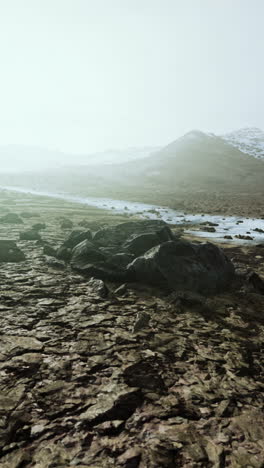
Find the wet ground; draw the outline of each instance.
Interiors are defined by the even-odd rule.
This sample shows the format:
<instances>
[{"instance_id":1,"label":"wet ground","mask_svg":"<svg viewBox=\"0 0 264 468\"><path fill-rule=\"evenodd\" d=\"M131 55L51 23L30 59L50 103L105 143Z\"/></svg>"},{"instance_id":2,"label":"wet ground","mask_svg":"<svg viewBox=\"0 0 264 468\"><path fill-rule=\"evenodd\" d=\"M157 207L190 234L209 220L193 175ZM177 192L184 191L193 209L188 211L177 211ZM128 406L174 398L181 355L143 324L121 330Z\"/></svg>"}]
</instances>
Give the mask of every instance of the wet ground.
<instances>
[{"instance_id":1,"label":"wet ground","mask_svg":"<svg viewBox=\"0 0 264 468\"><path fill-rule=\"evenodd\" d=\"M93 230L103 224L119 222L127 218L108 212L57 200L4 193L0 201L1 212L30 213L32 217L23 217L24 225L0 224L0 238L14 239L26 255L26 260L18 264L1 263L0 280L0 468L62 468L74 466L96 468L121 467L131 468L210 467L248 467L260 468L264 466L264 378L263 355L264 327L264 296L255 290L233 289L224 294L207 298L201 296L177 295L167 297L160 291L137 285L108 284L103 288L76 274L63 264L54 262L43 254L43 246L35 241L19 241L19 232L38 222L45 222L47 227L41 235L44 240L57 247L70 230L60 228L62 219L72 219L75 229L84 218ZM223 244L227 254L241 270L252 269L264 278L264 246L230 244Z\"/></svg>"},{"instance_id":2,"label":"wet ground","mask_svg":"<svg viewBox=\"0 0 264 468\"><path fill-rule=\"evenodd\" d=\"M105 198L87 197L76 196L65 193L59 193L40 191L16 187L6 187L16 193L48 197L52 199L62 200L105 210L111 210L114 214L137 216L148 219L161 219L170 224L177 225L184 225L188 233L201 237L219 241L232 240L236 243L241 243L264 242L264 218L252 218L240 216L227 216L219 215L183 213L180 211L166 207L135 202Z\"/></svg>"}]
</instances>

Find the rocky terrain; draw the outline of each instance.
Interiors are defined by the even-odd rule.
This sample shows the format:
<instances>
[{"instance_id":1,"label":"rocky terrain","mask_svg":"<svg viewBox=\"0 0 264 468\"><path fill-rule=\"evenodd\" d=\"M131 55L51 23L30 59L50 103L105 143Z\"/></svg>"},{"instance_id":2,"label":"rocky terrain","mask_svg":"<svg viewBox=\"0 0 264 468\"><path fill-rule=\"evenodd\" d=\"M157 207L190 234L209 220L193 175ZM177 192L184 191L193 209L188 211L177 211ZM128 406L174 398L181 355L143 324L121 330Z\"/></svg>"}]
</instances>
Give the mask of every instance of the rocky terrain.
<instances>
[{"instance_id":1,"label":"rocky terrain","mask_svg":"<svg viewBox=\"0 0 264 468\"><path fill-rule=\"evenodd\" d=\"M151 226L126 217L66 202L2 192L0 202L0 258L1 262L0 305L0 468L61 468L73 466L96 468L121 467L132 468L209 467L248 467L260 468L264 466L263 392L264 286L264 245L237 246L233 244L222 244L223 250L180 234L177 227L169 228L161 222Z\"/></svg>"}]
</instances>

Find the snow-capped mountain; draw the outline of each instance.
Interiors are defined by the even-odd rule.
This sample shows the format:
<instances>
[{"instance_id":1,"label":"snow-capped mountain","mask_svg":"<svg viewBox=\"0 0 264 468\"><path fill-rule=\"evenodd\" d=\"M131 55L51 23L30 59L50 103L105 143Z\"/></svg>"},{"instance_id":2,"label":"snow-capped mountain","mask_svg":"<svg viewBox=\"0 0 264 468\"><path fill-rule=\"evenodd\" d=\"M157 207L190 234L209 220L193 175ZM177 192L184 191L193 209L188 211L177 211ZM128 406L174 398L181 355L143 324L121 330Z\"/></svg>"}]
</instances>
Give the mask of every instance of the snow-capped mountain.
<instances>
[{"instance_id":1,"label":"snow-capped mountain","mask_svg":"<svg viewBox=\"0 0 264 468\"><path fill-rule=\"evenodd\" d=\"M248 154L253 156L256 158L264 160L264 133L261 129L254 127L247 127L226 134L221 137L227 141L227 142L237 148L241 151Z\"/></svg>"}]
</instances>

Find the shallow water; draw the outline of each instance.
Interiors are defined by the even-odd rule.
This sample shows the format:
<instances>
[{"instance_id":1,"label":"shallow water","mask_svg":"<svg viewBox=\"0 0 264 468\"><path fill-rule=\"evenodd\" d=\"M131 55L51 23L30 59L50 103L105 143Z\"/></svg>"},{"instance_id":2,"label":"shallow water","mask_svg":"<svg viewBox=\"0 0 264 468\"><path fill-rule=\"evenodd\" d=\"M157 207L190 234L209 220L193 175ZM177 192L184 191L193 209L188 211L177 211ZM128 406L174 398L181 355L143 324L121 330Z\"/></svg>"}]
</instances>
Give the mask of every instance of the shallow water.
<instances>
[{"instance_id":1,"label":"shallow water","mask_svg":"<svg viewBox=\"0 0 264 468\"><path fill-rule=\"evenodd\" d=\"M259 242L264 242L264 233L254 231L256 228L264 230L264 219L250 218L246 218L235 216L212 215L202 214L185 214L179 211L165 207L136 202L131 202L106 198L86 197L75 196L64 193L58 193L41 191L10 186L2 186L0 189L21 193L48 197L82 204L108 210L121 214L136 214L145 219L161 219L170 224L190 224L190 229L185 229L186 233L194 234L197 236L225 241L224 236L229 235L233 237L237 235L248 235L253 237L254 241L247 241L234 238L233 241L246 243ZM199 230L192 225L198 225L206 222L214 223L215 232L206 232L201 225ZM232 242L232 240L227 241Z\"/></svg>"}]
</instances>

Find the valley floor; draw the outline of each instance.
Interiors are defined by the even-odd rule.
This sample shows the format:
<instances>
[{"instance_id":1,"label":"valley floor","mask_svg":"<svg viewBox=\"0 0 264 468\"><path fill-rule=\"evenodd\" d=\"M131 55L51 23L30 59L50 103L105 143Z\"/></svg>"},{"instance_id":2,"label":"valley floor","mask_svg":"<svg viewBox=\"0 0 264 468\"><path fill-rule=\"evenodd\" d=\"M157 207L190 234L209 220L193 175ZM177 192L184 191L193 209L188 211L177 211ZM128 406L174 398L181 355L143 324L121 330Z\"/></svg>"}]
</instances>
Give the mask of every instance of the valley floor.
<instances>
[{"instance_id":1,"label":"valley floor","mask_svg":"<svg viewBox=\"0 0 264 468\"><path fill-rule=\"evenodd\" d=\"M159 191L155 187L151 188L130 191L127 188L119 192L117 197L117 192L106 191L108 197L114 196L116 198L125 199L129 201L135 201L165 206L176 210L188 213L195 214L201 213L231 216L236 215L246 217L264 218L264 191L253 193L246 193L235 191L228 193L223 191L189 190L183 191L171 190L168 194L164 191ZM96 189L93 193L97 194Z\"/></svg>"},{"instance_id":2,"label":"valley floor","mask_svg":"<svg viewBox=\"0 0 264 468\"><path fill-rule=\"evenodd\" d=\"M70 219L76 228L84 218L94 231L103 224L120 222L128 218L93 208L42 198L7 193L0 201L2 214L7 209L17 213L30 212L34 217L24 218L24 226L0 224L0 238L14 239L27 256L22 263L2 263L0 275L0 468L63 468L73 466L96 468L121 467L131 468L210 467L249 467L260 468L264 466L264 371L262 349L264 337L264 297L257 285L250 290L234 290L209 298L184 295L165 297L163 292L140 285L127 285L118 290L119 284L107 284L107 289L101 290L92 282L72 272L68 267L43 255L43 245L35 241L19 241L19 232L37 222L44 222L48 225L41 236L53 246L58 246L70 230L60 228L62 218ZM264 245L242 246L220 244L240 269L252 269L264 279Z\"/></svg>"}]
</instances>

